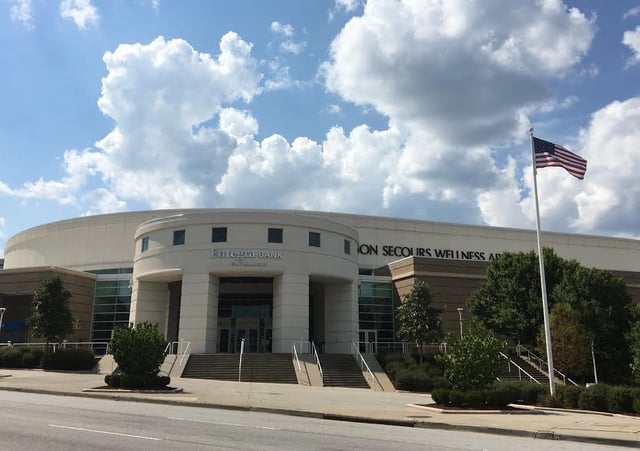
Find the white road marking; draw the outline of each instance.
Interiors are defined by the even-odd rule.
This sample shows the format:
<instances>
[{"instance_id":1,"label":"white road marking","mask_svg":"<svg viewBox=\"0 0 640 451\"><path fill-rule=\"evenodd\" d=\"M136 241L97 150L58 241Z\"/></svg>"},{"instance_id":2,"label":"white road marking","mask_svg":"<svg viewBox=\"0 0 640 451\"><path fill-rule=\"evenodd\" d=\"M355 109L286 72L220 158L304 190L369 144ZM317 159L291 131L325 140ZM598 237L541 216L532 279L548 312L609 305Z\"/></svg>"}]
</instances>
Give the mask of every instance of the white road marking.
<instances>
[{"instance_id":1,"label":"white road marking","mask_svg":"<svg viewBox=\"0 0 640 451\"><path fill-rule=\"evenodd\" d=\"M175 417L168 417L168 419L173 420L181 421L202 423L220 425L227 426L244 427L257 429L268 430L280 430L282 429L272 427L260 426L256 426L244 424L231 423L221 422L215 422L203 420L191 419Z\"/></svg>"},{"instance_id":2,"label":"white road marking","mask_svg":"<svg viewBox=\"0 0 640 451\"><path fill-rule=\"evenodd\" d=\"M86 432L90 432L102 434L113 435L125 437L137 438L141 439L158 441L162 441L163 439L155 437L144 436L114 432L98 430L76 427L51 424L47 426L57 428L74 430Z\"/></svg>"}]
</instances>

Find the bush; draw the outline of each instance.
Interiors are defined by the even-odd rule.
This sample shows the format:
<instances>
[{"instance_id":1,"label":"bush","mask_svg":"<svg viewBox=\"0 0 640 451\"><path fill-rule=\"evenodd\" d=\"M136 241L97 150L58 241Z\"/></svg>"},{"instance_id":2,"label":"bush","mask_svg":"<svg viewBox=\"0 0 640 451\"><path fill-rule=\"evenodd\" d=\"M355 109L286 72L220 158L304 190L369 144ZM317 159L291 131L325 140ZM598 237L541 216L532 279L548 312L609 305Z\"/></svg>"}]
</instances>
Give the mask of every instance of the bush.
<instances>
[{"instance_id":1,"label":"bush","mask_svg":"<svg viewBox=\"0 0 640 451\"><path fill-rule=\"evenodd\" d=\"M640 413L640 397L633 399L633 408L635 413Z\"/></svg>"},{"instance_id":2,"label":"bush","mask_svg":"<svg viewBox=\"0 0 640 451\"><path fill-rule=\"evenodd\" d=\"M607 397L608 393L608 387L603 384L596 384L582 391L578 400L578 408L585 410L601 411L603 412L608 410L608 401Z\"/></svg>"},{"instance_id":3,"label":"bush","mask_svg":"<svg viewBox=\"0 0 640 451\"><path fill-rule=\"evenodd\" d=\"M450 390L445 388L437 388L432 391L431 396L433 401L437 404L446 406L449 402L449 394Z\"/></svg>"},{"instance_id":4,"label":"bush","mask_svg":"<svg viewBox=\"0 0 640 451\"><path fill-rule=\"evenodd\" d=\"M512 402L512 395L511 391L505 388L496 388L494 389L490 389L485 392L485 398L487 406L493 408L504 408Z\"/></svg>"},{"instance_id":5,"label":"bush","mask_svg":"<svg viewBox=\"0 0 640 451\"><path fill-rule=\"evenodd\" d=\"M46 352L42 359L42 368L52 370L86 371L91 370L95 364L95 356L92 350L79 348L77 349L59 349L54 352Z\"/></svg>"},{"instance_id":6,"label":"bush","mask_svg":"<svg viewBox=\"0 0 640 451\"><path fill-rule=\"evenodd\" d=\"M536 405L537 402L540 396L543 396L548 393L548 386L526 381L506 382L496 383L493 387L508 390L511 394L511 403L520 403L530 405Z\"/></svg>"},{"instance_id":7,"label":"bush","mask_svg":"<svg viewBox=\"0 0 640 451\"><path fill-rule=\"evenodd\" d=\"M110 347L114 358L120 370L123 374L129 376L150 375L156 375L165 358L165 352L166 342L163 335L159 331L157 324L152 324L148 322L142 322L126 328L121 327L114 329ZM142 380L134 378L135 381Z\"/></svg>"},{"instance_id":8,"label":"bush","mask_svg":"<svg viewBox=\"0 0 640 451\"><path fill-rule=\"evenodd\" d=\"M44 353L44 351L40 349L28 348L22 352L22 366L25 368L35 368L41 365L41 363Z\"/></svg>"},{"instance_id":9,"label":"bush","mask_svg":"<svg viewBox=\"0 0 640 451\"><path fill-rule=\"evenodd\" d=\"M0 366L4 367L13 368L22 368L22 353L19 349L15 347L9 346L10 347L5 347L0 350Z\"/></svg>"},{"instance_id":10,"label":"bush","mask_svg":"<svg viewBox=\"0 0 640 451\"><path fill-rule=\"evenodd\" d=\"M607 400L608 398L608 411L616 413L629 412L633 412L634 389L626 386L610 386L608 389Z\"/></svg>"},{"instance_id":11,"label":"bush","mask_svg":"<svg viewBox=\"0 0 640 451\"><path fill-rule=\"evenodd\" d=\"M458 390L450 390L449 393L449 401L451 405L455 407L459 407L463 405L465 401L465 398L464 393Z\"/></svg>"},{"instance_id":12,"label":"bush","mask_svg":"<svg viewBox=\"0 0 640 451\"><path fill-rule=\"evenodd\" d=\"M449 342L448 354L437 356L443 364L445 369L445 376L451 388L462 390L468 390L472 389L481 390L490 385L496 378L503 360L500 354L504 349L504 343L489 335L473 335L469 333L460 338L452 337Z\"/></svg>"},{"instance_id":13,"label":"bush","mask_svg":"<svg viewBox=\"0 0 640 451\"><path fill-rule=\"evenodd\" d=\"M433 389L433 385L430 379L424 371L417 367L411 368L402 368L397 371L395 379L395 385L396 389L402 390L422 392L429 392Z\"/></svg>"},{"instance_id":14,"label":"bush","mask_svg":"<svg viewBox=\"0 0 640 451\"><path fill-rule=\"evenodd\" d=\"M105 378L105 382L111 386L128 389L157 389L166 387L170 382L170 377L151 374L139 374L135 375L119 374L115 374L109 379Z\"/></svg>"},{"instance_id":15,"label":"bush","mask_svg":"<svg viewBox=\"0 0 640 451\"><path fill-rule=\"evenodd\" d=\"M485 400L484 396L482 392L478 390L469 390L471 391L464 392L465 402L469 407L473 408L480 409L485 407Z\"/></svg>"},{"instance_id":16,"label":"bush","mask_svg":"<svg viewBox=\"0 0 640 451\"><path fill-rule=\"evenodd\" d=\"M580 395L584 389L583 387L579 386L568 385L566 386L558 386L557 388L556 395L558 403L558 407L561 407L567 409L578 409L578 402Z\"/></svg>"}]
</instances>

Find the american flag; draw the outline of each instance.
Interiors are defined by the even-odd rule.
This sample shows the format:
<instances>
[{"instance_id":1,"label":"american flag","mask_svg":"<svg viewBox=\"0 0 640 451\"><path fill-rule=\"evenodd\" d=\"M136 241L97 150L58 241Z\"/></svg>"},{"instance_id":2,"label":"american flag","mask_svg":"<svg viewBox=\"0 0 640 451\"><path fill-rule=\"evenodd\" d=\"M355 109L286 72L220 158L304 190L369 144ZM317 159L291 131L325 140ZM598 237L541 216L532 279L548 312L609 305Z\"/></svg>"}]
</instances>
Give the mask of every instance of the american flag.
<instances>
[{"instance_id":1,"label":"american flag","mask_svg":"<svg viewBox=\"0 0 640 451\"><path fill-rule=\"evenodd\" d=\"M535 154L535 162L536 168L553 167L562 167L572 175L579 179L583 179L587 168L587 161L584 159L561 146L544 140L533 137L534 150Z\"/></svg>"}]
</instances>

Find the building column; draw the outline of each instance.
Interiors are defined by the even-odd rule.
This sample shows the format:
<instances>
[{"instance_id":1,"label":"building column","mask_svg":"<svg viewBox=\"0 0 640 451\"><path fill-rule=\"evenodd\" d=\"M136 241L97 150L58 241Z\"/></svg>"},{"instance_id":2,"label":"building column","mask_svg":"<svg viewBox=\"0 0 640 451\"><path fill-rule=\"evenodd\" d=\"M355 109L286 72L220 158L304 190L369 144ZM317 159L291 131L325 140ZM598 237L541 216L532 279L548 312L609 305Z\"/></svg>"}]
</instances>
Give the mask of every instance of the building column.
<instances>
[{"instance_id":1,"label":"building column","mask_svg":"<svg viewBox=\"0 0 640 451\"><path fill-rule=\"evenodd\" d=\"M274 278L273 291L272 343L272 353L286 353L291 352L292 341L309 341L309 276L300 274L283 274Z\"/></svg>"},{"instance_id":2,"label":"building column","mask_svg":"<svg viewBox=\"0 0 640 451\"><path fill-rule=\"evenodd\" d=\"M130 314L130 322L135 324L147 321L153 323L157 323L160 332L166 336L166 322L169 303L169 292L167 282L146 282L133 279Z\"/></svg>"},{"instance_id":3,"label":"building column","mask_svg":"<svg viewBox=\"0 0 640 451\"><path fill-rule=\"evenodd\" d=\"M325 342L324 351L328 353L351 353L351 343L357 341L358 327L358 299L357 282L351 282L325 285Z\"/></svg>"},{"instance_id":4,"label":"building column","mask_svg":"<svg viewBox=\"0 0 640 451\"><path fill-rule=\"evenodd\" d=\"M180 306L179 339L190 342L189 353L215 353L217 340L218 298L218 278L208 273L203 274L183 274Z\"/></svg>"}]
</instances>

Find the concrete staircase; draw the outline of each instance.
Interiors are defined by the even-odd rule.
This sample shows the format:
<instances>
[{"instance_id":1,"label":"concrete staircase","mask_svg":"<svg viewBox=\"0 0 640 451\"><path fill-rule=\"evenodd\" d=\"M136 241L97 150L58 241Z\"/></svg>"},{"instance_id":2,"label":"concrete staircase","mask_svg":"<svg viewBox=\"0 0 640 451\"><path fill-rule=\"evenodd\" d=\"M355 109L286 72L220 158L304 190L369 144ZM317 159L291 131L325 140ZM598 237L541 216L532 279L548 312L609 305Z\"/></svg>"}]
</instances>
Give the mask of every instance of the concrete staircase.
<instances>
[{"instance_id":1,"label":"concrete staircase","mask_svg":"<svg viewBox=\"0 0 640 451\"><path fill-rule=\"evenodd\" d=\"M323 372L323 385L329 387L370 388L359 367L354 358L351 354L320 354L319 357Z\"/></svg>"},{"instance_id":2,"label":"concrete staircase","mask_svg":"<svg viewBox=\"0 0 640 451\"><path fill-rule=\"evenodd\" d=\"M259 382L289 384L297 384L297 378L290 354L276 354L256 353L256 354L243 354L241 382ZM239 360L240 354L232 354L220 353L218 354L191 354L186 365L181 377L186 378L212 379L221 380L238 381Z\"/></svg>"},{"instance_id":3,"label":"concrete staircase","mask_svg":"<svg viewBox=\"0 0 640 451\"><path fill-rule=\"evenodd\" d=\"M514 353L510 353L509 356L511 360L539 382L542 384L548 384L549 382L547 374L541 371L526 360ZM507 363L506 358L498 378L501 380L514 380L531 381L528 375L518 369L515 365Z\"/></svg>"}]
</instances>

